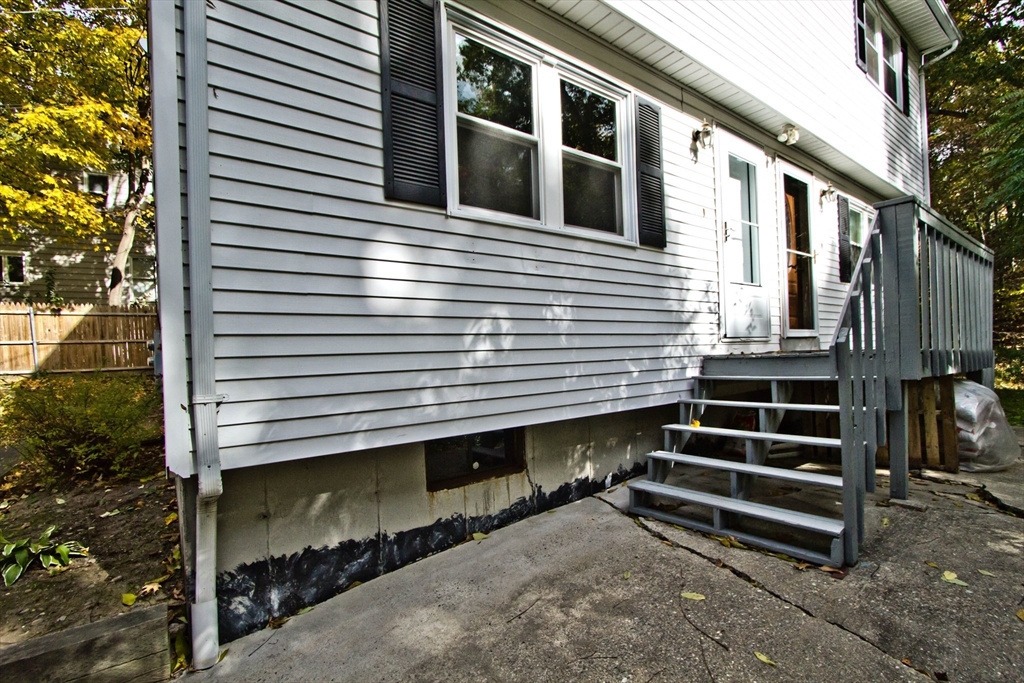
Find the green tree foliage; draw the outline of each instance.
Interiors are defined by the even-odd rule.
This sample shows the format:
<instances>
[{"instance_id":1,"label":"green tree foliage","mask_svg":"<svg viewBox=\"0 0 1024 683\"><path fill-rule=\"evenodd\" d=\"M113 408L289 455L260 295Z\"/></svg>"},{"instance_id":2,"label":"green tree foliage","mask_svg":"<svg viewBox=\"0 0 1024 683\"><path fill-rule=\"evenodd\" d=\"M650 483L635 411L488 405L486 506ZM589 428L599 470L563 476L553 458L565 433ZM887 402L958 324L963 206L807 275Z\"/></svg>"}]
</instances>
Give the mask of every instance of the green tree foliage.
<instances>
[{"instance_id":1,"label":"green tree foliage","mask_svg":"<svg viewBox=\"0 0 1024 683\"><path fill-rule=\"evenodd\" d=\"M954 222L986 242L996 253L995 286L995 329L1003 332L1024 329L1024 5L1017 0L946 0L964 38L957 51L927 68L930 130L932 194L933 205Z\"/></svg>"},{"instance_id":2,"label":"green tree foliage","mask_svg":"<svg viewBox=\"0 0 1024 683\"><path fill-rule=\"evenodd\" d=\"M37 244L43 241L69 241L99 237L113 228L133 237L138 220L144 217L150 170L150 107L147 54L145 50L146 0L0 0L0 228L0 237ZM79 187L83 170L105 173L123 173L127 176L128 200L111 211Z\"/></svg>"}]
</instances>

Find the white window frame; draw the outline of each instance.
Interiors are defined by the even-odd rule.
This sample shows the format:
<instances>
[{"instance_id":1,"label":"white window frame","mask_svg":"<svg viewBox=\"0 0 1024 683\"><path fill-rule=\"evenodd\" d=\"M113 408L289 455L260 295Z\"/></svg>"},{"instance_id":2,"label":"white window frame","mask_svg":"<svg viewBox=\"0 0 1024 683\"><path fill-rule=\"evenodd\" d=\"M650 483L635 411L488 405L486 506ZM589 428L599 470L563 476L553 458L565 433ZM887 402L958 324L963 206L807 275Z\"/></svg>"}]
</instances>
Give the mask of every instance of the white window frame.
<instances>
[{"instance_id":1,"label":"white window frame","mask_svg":"<svg viewBox=\"0 0 1024 683\"><path fill-rule=\"evenodd\" d=\"M28 282L28 257L26 253L12 252L0 252L0 281L5 285L13 285L15 286L22 285ZM20 258L22 262L22 279L19 281L11 281L9 277L9 272L8 259L12 257Z\"/></svg>"},{"instance_id":2,"label":"white window frame","mask_svg":"<svg viewBox=\"0 0 1024 683\"><path fill-rule=\"evenodd\" d=\"M779 242L779 288L783 338L816 338L820 336L821 318L818 297L818 268L817 264L819 245L815 216L818 212L812 209L817 205L813 195L815 188L815 174L780 158L777 164L776 191L778 199L777 226ZM813 328L791 329L789 322L789 295L787 274L789 249L785 207L785 187L784 180L787 175L807 185L808 191L807 207L808 217L808 232L810 252L795 252L811 259L811 305L814 317Z\"/></svg>"},{"instance_id":3,"label":"white window frame","mask_svg":"<svg viewBox=\"0 0 1024 683\"><path fill-rule=\"evenodd\" d=\"M864 231L870 231L875 212L869 205L846 194L849 204L849 209L851 213L856 212L861 214L864 220L863 227ZM851 219L850 242L852 259L851 260L851 272L859 259L860 251L863 241L867 236L867 234L862 235L860 240L855 241L852 226L853 224Z\"/></svg>"},{"instance_id":4,"label":"white window frame","mask_svg":"<svg viewBox=\"0 0 1024 683\"><path fill-rule=\"evenodd\" d=\"M467 11L444 5L442 52L444 81L446 168L448 214L454 217L567 234L577 237L633 245L638 244L634 113L636 96L630 89L551 49L541 49L509 29L497 27ZM533 73L533 106L538 152L537 175L538 219L459 204L457 123L459 115L456 88L456 33L530 65ZM601 157L600 162L620 169L621 185L620 194L621 234L565 224L563 202L560 80L565 80L616 102L617 159L614 163ZM572 151L582 158L592 157L584 152Z\"/></svg>"},{"instance_id":5,"label":"white window frame","mask_svg":"<svg viewBox=\"0 0 1024 683\"><path fill-rule=\"evenodd\" d=\"M904 106L903 99L904 86L903 81L903 62L907 57L902 48L901 34L895 24L874 0L866 0L864 4L865 10L865 16L863 24L867 51L874 50L877 56L877 73L872 73L870 69L870 61L865 53L866 73L870 81L892 102L901 110ZM885 88L885 71L888 65L895 70L896 98L890 97ZM884 51L883 32L888 33L895 40L895 50L893 63L886 61ZM874 35L870 33L867 18L867 13L872 13L877 19Z\"/></svg>"}]
</instances>

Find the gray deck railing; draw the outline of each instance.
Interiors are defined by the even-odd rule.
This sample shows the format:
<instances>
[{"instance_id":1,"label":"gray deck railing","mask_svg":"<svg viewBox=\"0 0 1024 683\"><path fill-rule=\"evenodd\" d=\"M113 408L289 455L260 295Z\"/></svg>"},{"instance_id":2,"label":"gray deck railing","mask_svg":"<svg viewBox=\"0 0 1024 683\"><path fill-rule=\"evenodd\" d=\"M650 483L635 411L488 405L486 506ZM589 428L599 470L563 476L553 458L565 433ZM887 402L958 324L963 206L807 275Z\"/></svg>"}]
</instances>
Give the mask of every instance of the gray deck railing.
<instances>
[{"instance_id":1,"label":"gray deck railing","mask_svg":"<svg viewBox=\"0 0 1024 683\"><path fill-rule=\"evenodd\" d=\"M964 372L976 373L993 367L992 334L992 288L993 252L911 197L875 205L877 213L852 275L850 287L830 348L839 382L840 423L844 485L843 504L846 527L858 533L846 533L846 556L854 559L863 533L863 506L865 491L874 491L876 453L882 444L889 447L891 497L906 498L908 493L906 382Z\"/></svg>"}]
</instances>

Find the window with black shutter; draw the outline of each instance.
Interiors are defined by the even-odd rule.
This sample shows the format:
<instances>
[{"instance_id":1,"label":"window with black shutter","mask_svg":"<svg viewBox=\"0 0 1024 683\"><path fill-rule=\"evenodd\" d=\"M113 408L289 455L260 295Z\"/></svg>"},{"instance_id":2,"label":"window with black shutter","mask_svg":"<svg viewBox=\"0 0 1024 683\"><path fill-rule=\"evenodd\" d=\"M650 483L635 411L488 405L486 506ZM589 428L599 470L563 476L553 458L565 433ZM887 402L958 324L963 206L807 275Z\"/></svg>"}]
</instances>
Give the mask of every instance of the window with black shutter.
<instances>
[{"instance_id":1,"label":"window with black shutter","mask_svg":"<svg viewBox=\"0 0 1024 683\"><path fill-rule=\"evenodd\" d=\"M660 107L648 101L639 102L627 88L533 42L519 41L500 28L449 5L442 16L437 0L381 0L382 93L384 129L385 197L446 207L451 215L477 220L548 229L663 248L666 244Z\"/></svg>"},{"instance_id":2,"label":"window with black shutter","mask_svg":"<svg viewBox=\"0 0 1024 683\"><path fill-rule=\"evenodd\" d=\"M880 9L876 0L854 0L855 20L856 61L858 66L904 114L909 115L909 75L908 64L909 48L907 42L899 33L894 24Z\"/></svg>"},{"instance_id":3,"label":"window with black shutter","mask_svg":"<svg viewBox=\"0 0 1024 683\"><path fill-rule=\"evenodd\" d=\"M642 245L664 248L666 244L661 126L661 111L659 107L645 100L638 99L636 109L637 133L637 166L638 188L639 240Z\"/></svg>"},{"instance_id":4,"label":"window with black shutter","mask_svg":"<svg viewBox=\"0 0 1024 683\"><path fill-rule=\"evenodd\" d=\"M850 211L849 200L845 197L840 196L837 201L838 207L839 260L839 273L841 282L849 283L853 268L850 236Z\"/></svg>"},{"instance_id":5,"label":"window with black shutter","mask_svg":"<svg viewBox=\"0 0 1024 683\"><path fill-rule=\"evenodd\" d=\"M438 0L381 0L380 17L385 194L389 198L444 207L446 202L440 6Z\"/></svg>"}]
</instances>

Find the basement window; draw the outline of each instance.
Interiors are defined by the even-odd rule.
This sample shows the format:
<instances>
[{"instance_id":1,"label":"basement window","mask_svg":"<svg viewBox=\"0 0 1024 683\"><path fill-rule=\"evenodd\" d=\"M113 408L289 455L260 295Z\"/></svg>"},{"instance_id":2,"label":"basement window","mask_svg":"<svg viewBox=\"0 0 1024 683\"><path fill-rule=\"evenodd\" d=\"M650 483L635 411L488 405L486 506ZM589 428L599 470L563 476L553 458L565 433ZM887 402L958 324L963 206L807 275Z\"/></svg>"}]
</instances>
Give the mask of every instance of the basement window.
<instances>
[{"instance_id":1,"label":"basement window","mask_svg":"<svg viewBox=\"0 0 1024 683\"><path fill-rule=\"evenodd\" d=\"M525 431L522 427L463 435L425 442L425 455L427 486L429 492L460 487L486 480L520 472L525 469Z\"/></svg>"}]
</instances>

